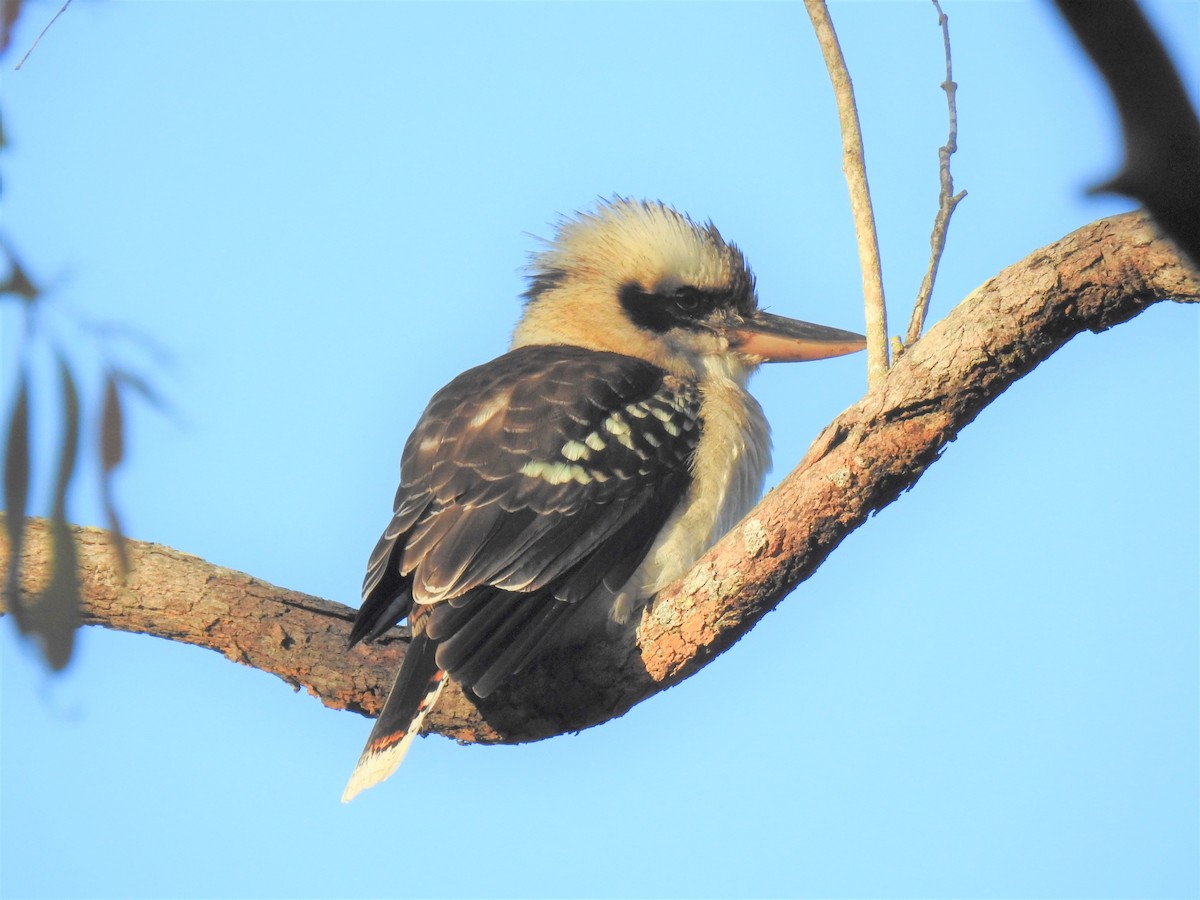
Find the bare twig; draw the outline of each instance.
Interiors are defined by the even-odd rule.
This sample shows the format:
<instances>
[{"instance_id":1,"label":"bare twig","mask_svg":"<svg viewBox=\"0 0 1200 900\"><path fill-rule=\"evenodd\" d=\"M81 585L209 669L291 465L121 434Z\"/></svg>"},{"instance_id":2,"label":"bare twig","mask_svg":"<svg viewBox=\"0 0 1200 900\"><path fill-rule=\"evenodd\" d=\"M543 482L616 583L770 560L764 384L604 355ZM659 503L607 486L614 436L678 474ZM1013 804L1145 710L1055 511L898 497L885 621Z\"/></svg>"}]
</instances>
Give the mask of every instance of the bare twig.
<instances>
[{"instance_id":1,"label":"bare twig","mask_svg":"<svg viewBox=\"0 0 1200 900\"><path fill-rule=\"evenodd\" d=\"M909 346L919 339L928 311L929 304L941 257L944 250L949 221L957 205L966 195L966 190L955 194L953 180L950 168L950 156L957 151L957 136L956 83L953 79L950 41L948 29L948 19L937 0L931 0L938 13L938 22L942 30L945 54L946 72L945 80L941 85L947 96L949 123L949 134L947 143L938 150L940 183L939 204L930 239L931 255L928 268L922 280L904 343Z\"/></svg>"},{"instance_id":2,"label":"bare twig","mask_svg":"<svg viewBox=\"0 0 1200 900\"><path fill-rule=\"evenodd\" d=\"M847 181L858 246L864 294L868 360L868 383L872 388L884 377L888 367L887 322L877 236L865 167L863 143L851 80L824 0L805 0L805 6L811 20L832 82L838 109L843 149L843 170Z\"/></svg>"},{"instance_id":3,"label":"bare twig","mask_svg":"<svg viewBox=\"0 0 1200 900\"><path fill-rule=\"evenodd\" d=\"M38 45L50 28L65 11L70 4L71 0L65 0L62 6L55 14L38 35L31 46L22 57L15 67L15 70L20 70L33 51Z\"/></svg>"}]
</instances>

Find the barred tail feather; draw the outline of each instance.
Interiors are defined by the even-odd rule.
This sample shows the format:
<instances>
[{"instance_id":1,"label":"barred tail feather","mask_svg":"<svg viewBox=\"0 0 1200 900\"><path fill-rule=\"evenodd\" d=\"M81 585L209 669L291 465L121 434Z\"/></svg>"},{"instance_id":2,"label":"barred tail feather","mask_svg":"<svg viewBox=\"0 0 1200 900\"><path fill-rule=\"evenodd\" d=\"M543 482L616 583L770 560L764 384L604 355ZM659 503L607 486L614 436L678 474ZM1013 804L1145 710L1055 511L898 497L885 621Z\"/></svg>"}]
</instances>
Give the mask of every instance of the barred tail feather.
<instances>
[{"instance_id":1,"label":"barred tail feather","mask_svg":"<svg viewBox=\"0 0 1200 900\"><path fill-rule=\"evenodd\" d=\"M399 767L429 711L433 707L447 680L445 671L438 667L435 658L435 645L423 635L417 635L413 640L382 711L373 728L364 749L341 798L345 804L362 791L386 779Z\"/></svg>"}]
</instances>

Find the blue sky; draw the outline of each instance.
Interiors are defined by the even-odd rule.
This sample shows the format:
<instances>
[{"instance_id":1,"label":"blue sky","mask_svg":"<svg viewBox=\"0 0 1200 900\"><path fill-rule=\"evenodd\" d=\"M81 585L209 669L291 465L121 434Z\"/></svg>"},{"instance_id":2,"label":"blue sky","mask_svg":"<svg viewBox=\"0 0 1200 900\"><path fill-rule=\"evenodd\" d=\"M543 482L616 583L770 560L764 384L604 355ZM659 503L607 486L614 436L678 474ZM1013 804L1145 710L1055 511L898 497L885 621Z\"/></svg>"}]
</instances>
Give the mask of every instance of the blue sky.
<instances>
[{"instance_id":1,"label":"blue sky","mask_svg":"<svg viewBox=\"0 0 1200 900\"><path fill-rule=\"evenodd\" d=\"M89 628L68 674L51 678L1 622L0 892L5 897L764 896L1185 897L1198 895L1200 443L1197 310L1164 304L1107 334L1079 338L985 410L911 491L865 525L748 637L699 675L596 730L523 747L482 748L424 739L393 780L344 807L337 801L370 725L211 652ZM555 4L74 2L18 73L10 68L59 4L29 3L4 74L3 230L64 310L53 325L83 365L97 360L67 313L133 324L171 353L170 367L146 365L173 412L134 411L119 494L128 532L298 590L354 604L367 555L389 514L401 446L430 394L457 372L502 352L519 309L523 260L555 218L613 193L661 199L719 226L755 267L762 303L776 312L859 330L859 283L830 89L802 6L784 3ZM1127 204L1082 194L1117 165L1116 130L1101 89L1047 4L949 1L961 122L955 180L970 193L955 216L932 314L1038 247ZM926 262L945 118L941 40L931 5L899 2L838 4L832 10L858 90L894 333L902 328ZM764 369L753 384L775 428L775 479L789 471L819 428L864 391L862 358ZM1200 4L1149 4L1197 96ZM10 403L16 317L0 309L3 403ZM100 524L91 471L71 499L77 521ZM41 447L53 447L49 410L41 409Z\"/></svg>"}]
</instances>

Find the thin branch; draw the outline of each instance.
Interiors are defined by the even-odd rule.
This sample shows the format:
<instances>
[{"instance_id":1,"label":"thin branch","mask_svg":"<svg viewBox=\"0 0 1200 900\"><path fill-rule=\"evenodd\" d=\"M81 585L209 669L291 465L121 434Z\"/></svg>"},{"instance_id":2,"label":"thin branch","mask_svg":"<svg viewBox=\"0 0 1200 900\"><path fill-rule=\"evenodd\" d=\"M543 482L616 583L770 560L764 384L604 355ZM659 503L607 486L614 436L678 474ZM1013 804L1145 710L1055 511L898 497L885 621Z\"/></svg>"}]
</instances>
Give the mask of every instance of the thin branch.
<instances>
[{"instance_id":1,"label":"thin branch","mask_svg":"<svg viewBox=\"0 0 1200 900\"><path fill-rule=\"evenodd\" d=\"M635 634L615 643L596 642L543 660L485 702L472 700L452 683L426 722L430 730L466 741L491 743L533 740L594 725L620 715L638 702L696 672L742 636L799 583L809 576L850 532L910 487L982 408L1080 332L1110 329L1163 299L1200 303L1200 279L1141 214L1127 214L1086 226L1001 272L974 292L897 361L883 382L826 428L799 467L683 578L660 594ZM158 545L129 541L132 572L123 586L102 530L78 529L86 621L211 647L233 660L272 672L297 687L303 686L329 706L377 714L406 645L403 629L395 629L378 645L344 650L353 609L282 589ZM47 523L30 519L23 555L29 593L49 579L52 565ZM0 546L0 567L10 565L7 544Z\"/></svg>"},{"instance_id":2,"label":"thin branch","mask_svg":"<svg viewBox=\"0 0 1200 900\"><path fill-rule=\"evenodd\" d=\"M905 340L905 345L911 345L919 339L927 316L931 296L944 247L950 219L957 205L966 195L966 190L955 194L953 180L950 168L950 158L957 150L957 120L956 97L957 85L953 78L950 40L948 28L948 19L937 0L931 0L938 13L938 22L942 30L946 65L946 77L941 85L947 96L949 127L948 142L938 150L940 187L938 208L930 238L931 254L928 268L922 280Z\"/></svg>"},{"instance_id":3,"label":"thin branch","mask_svg":"<svg viewBox=\"0 0 1200 900\"><path fill-rule=\"evenodd\" d=\"M882 380L888 369L887 321L877 236L865 166L864 148L851 79L824 0L805 0L805 7L809 15L828 70L837 103L843 150L843 169L848 187L862 273L868 357L868 384L872 389Z\"/></svg>"},{"instance_id":4,"label":"thin branch","mask_svg":"<svg viewBox=\"0 0 1200 900\"><path fill-rule=\"evenodd\" d=\"M62 6L55 14L38 35L31 46L22 57L15 67L15 70L20 70L30 55L53 25L66 10L70 4L72 0L65 0Z\"/></svg>"}]
</instances>

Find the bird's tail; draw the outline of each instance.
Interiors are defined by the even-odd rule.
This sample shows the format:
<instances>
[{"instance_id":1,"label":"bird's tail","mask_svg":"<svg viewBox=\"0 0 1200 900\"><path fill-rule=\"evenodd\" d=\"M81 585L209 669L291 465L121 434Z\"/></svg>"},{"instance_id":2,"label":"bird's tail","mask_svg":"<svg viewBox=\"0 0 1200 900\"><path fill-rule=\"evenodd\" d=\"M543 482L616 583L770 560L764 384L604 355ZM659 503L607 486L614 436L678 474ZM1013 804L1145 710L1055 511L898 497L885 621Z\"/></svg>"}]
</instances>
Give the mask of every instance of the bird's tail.
<instances>
[{"instance_id":1,"label":"bird's tail","mask_svg":"<svg viewBox=\"0 0 1200 900\"><path fill-rule=\"evenodd\" d=\"M364 789L371 787L389 777L402 762L428 711L433 706L446 682L446 673L438 667L435 657L436 644L422 634L414 635L395 682L342 796L342 803L348 802Z\"/></svg>"}]
</instances>

